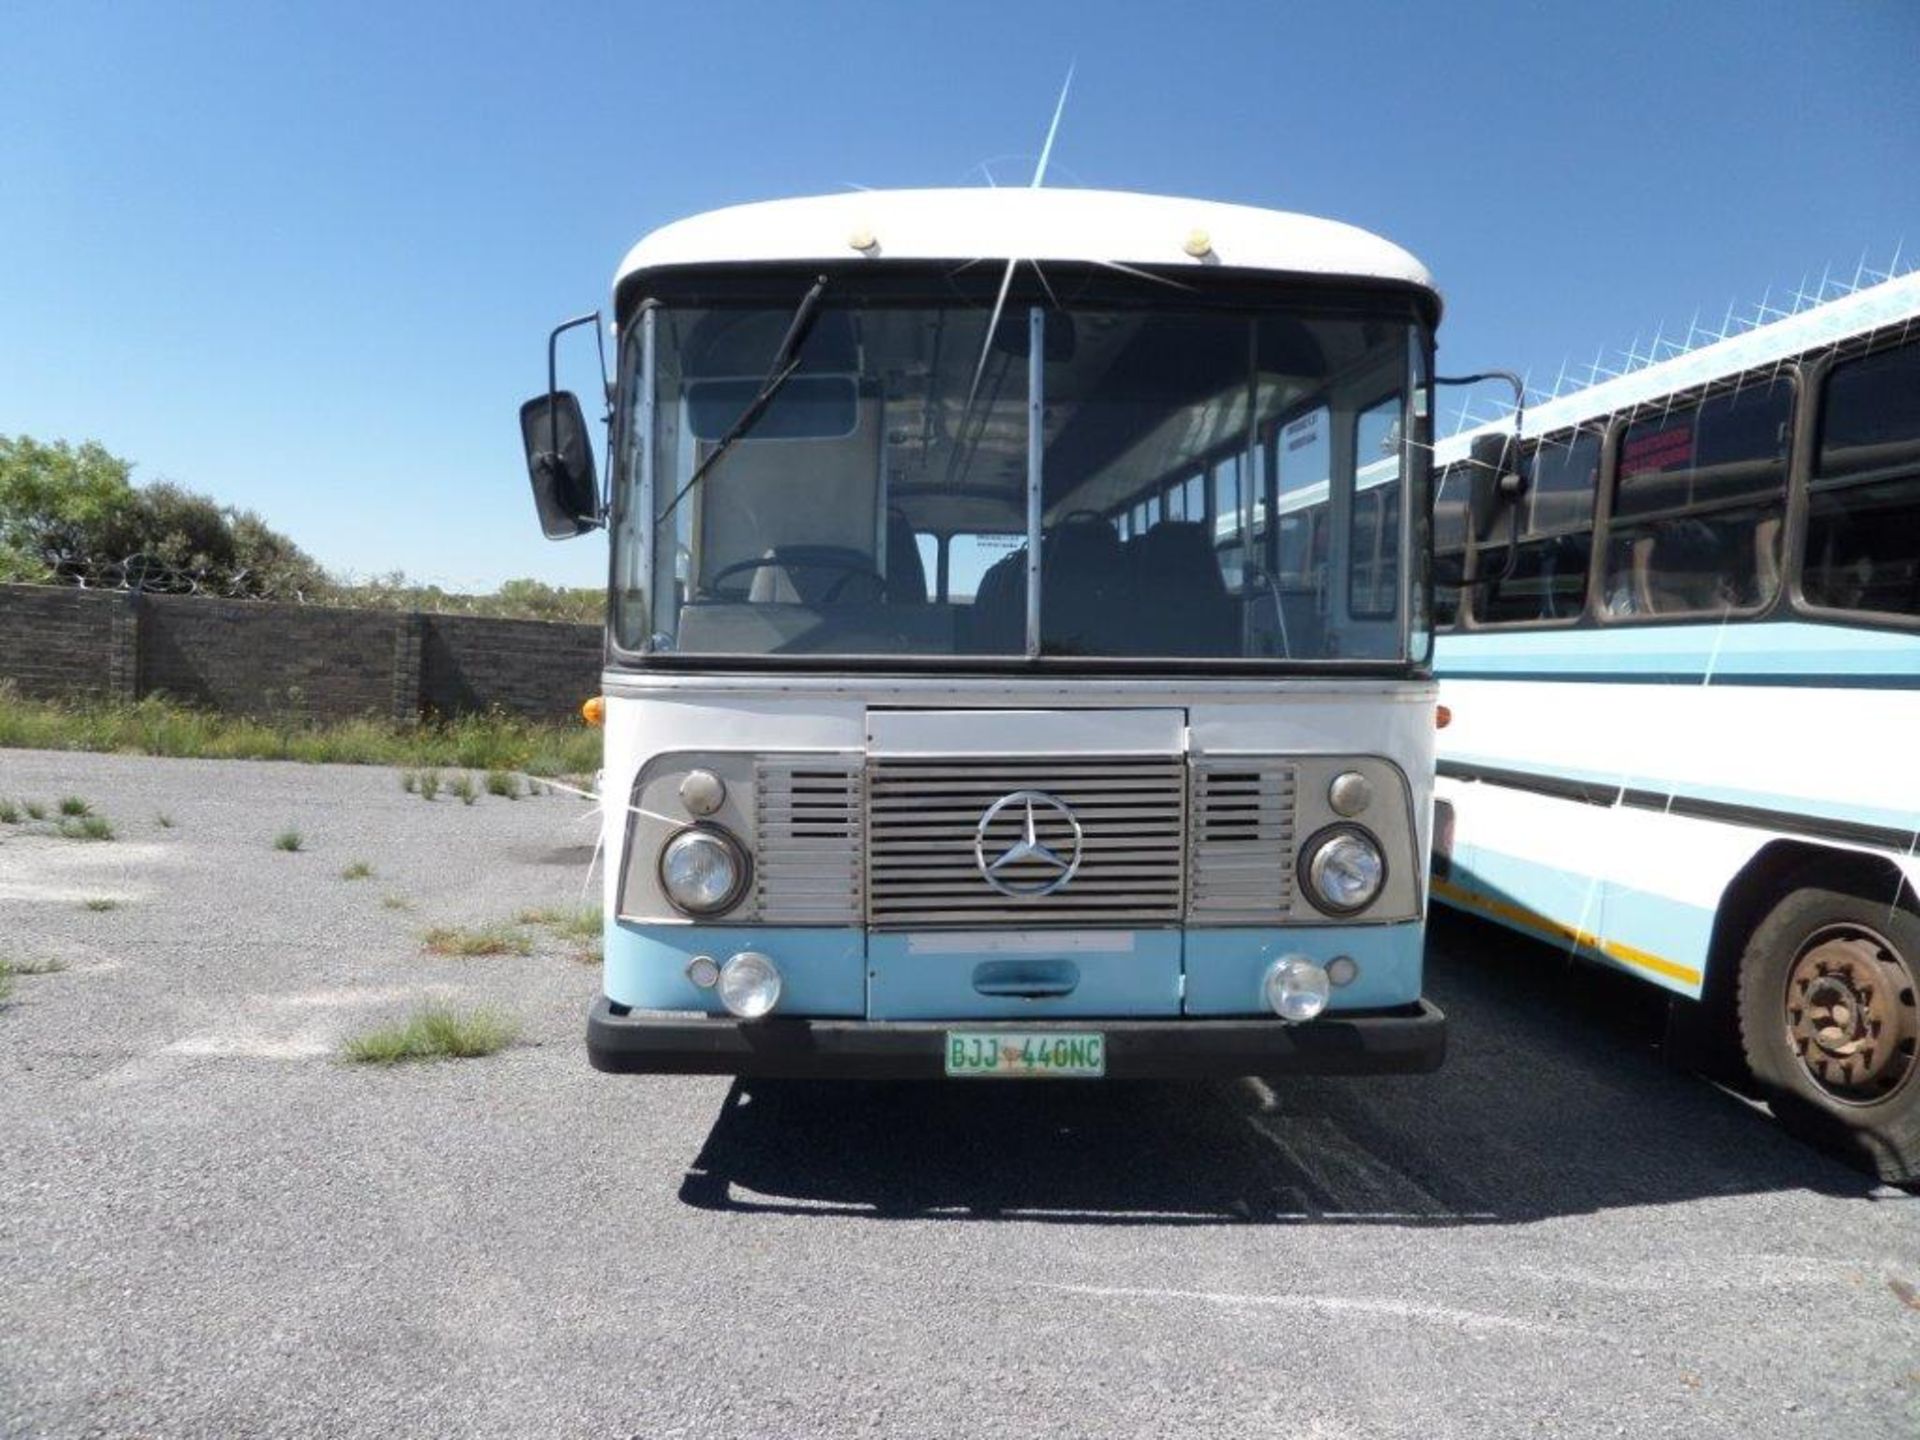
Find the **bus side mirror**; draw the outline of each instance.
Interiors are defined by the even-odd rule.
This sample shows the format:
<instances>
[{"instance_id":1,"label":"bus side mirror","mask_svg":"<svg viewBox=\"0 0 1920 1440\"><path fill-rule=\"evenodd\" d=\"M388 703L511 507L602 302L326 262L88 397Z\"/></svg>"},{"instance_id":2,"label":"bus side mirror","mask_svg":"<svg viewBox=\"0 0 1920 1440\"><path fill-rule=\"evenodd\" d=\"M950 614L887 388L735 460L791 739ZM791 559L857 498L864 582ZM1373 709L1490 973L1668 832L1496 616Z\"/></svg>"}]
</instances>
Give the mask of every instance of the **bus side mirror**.
<instances>
[{"instance_id":1,"label":"bus side mirror","mask_svg":"<svg viewBox=\"0 0 1920 1440\"><path fill-rule=\"evenodd\" d=\"M536 397L520 407L520 422L531 483L543 533L550 539L572 539L598 527L601 522L597 475L585 420L575 394L556 390Z\"/></svg>"},{"instance_id":2,"label":"bus side mirror","mask_svg":"<svg viewBox=\"0 0 1920 1440\"><path fill-rule=\"evenodd\" d=\"M1483 542L1489 538L1500 521L1512 508L1526 489L1526 479L1519 469L1516 436L1492 434L1477 437L1471 442L1469 467L1470 479L1469 508L1470 523L1476 542Z\"/></svg>"}]
</instances>

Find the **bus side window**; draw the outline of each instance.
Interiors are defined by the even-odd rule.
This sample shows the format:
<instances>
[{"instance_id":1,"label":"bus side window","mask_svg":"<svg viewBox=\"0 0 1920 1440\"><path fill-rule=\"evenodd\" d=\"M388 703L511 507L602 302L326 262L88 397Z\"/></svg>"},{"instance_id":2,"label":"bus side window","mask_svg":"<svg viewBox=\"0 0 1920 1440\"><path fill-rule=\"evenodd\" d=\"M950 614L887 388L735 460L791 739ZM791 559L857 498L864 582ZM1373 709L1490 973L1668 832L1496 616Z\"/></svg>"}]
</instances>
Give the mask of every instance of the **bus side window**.
<instances>
[{"instance_id":1,"label":"bus side window","mask_svg":"<svg viewBox=\"0 0 1920 1440\"><path fill-rule=\"evenodd\" d=\"M1631 423L1624 434L1614 487L1604 593L1608 616L1716 614L1765 606L1779 591L1786 458L1790 435L1793 386L1786 378L1748 380L1695 406L1663 411Z\"/></svg>"},{"instance_id":2,"label":"bus side window","mask_svg":"<svg viewBox=\"0 0 1920 1440\"><path fill-rule=\"evenodd\" d=\"M1584 612L1593 528L1593 510L1600 446L1598 431L1583 430L1542 440L1530 454L1531 482L1517 521L1523 528L1511 571L1479 591L1475 616L1486 624L1571 621ZM1503 528L1499 536L1476 547L1476 567L1482 573L1498 573L1506 564Z\"/></svg>"},{"instance_id":3,"label":"bus side window","mask_svg":"<svg viewBox=\"0 0 1920 1440\"><path fill-rule=\"evenodd\" d=\"M1802 589L1809 605L1908 618L1920 616L1920 341L1837 365L1826 380L1819 450L1809 492Z\"/></svg>"}]
</instances>

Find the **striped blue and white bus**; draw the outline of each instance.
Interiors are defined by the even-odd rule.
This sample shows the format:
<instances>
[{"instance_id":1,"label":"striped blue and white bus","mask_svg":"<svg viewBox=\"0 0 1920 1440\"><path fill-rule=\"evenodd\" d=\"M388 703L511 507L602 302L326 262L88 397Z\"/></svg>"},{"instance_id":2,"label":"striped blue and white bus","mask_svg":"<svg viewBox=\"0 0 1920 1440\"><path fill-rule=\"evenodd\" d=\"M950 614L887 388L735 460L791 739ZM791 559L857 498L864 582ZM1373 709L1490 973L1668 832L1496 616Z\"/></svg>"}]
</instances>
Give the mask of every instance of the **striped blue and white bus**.
<instances>
[{"instance_id":1,"label":"striped blue and white bus","mask_svg":"<svg viewBox=\"0 0 1920 1440\"><path fill-rule=\"evenodd\" d=\"M1471 498L1475 431L1438 445L1435 529L1437 668L1453 723L1440 737L1432 891L1437 899L1626 971L1687 1001L1686 1017L1733 1041L1782 1122L1899 1182L1920 1178L1918 830L1920 826L1920 275L1910 273L1527 410L1511 499Z\"/></svg>"}]
</instances>

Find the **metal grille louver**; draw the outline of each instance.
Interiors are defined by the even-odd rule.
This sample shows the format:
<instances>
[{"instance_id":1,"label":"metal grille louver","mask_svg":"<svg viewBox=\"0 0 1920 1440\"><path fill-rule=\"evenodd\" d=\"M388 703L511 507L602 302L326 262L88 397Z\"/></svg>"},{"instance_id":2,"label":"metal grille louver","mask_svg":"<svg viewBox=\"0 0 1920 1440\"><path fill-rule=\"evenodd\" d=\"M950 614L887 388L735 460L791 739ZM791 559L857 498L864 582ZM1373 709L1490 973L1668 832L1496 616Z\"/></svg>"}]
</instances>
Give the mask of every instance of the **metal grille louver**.
<instances>
[{"instance_id":1,"label":"metal grille louver","mask_svg":"<svg viewBox=\"0 0 1920 1440\"><path fill-rule=\"evenodd\" d=\"M1195 758L1191 764L1192 785L1188 915L1195 923L1276 923L1287 918L1294 891L1295 770L1291 761L1267 757Z\"/></svg>"},{"instance_id":2,"label":"metal grille louver","mask_svg":"<svg viewBox=\"0 0 1920 1440\"><path fill-rule=\"evenodd\" d=\"M755 910L762 923L841 925L859 924L862 892L862 772L859 760L839 756L773 757L759 759L756 769L756 840L754 860Z\"/></svg>"},{"instance_id":3,"label":"metal grille louver","mask_svg":"<svg viewBox=\"0 0 1920 1440\"><path fill-rule=\"evenodd\" d=\"M1182 915L1187 771L1181 756L1075 758L1076 756L878 759L868 768L868 920L876 928L919 926L1069 925L1087 927L1178 923ZM1051 895L1008 896L990 887L981 876L975 853L976 830L984 813L1002 795L1030 789L1054 796L1072 809L1082 829L1082 861L1071 883ZM1015 805L997 817L984 842L989 858L1003 852L1023 835L1025 809ZM1053 811L1038 815L1040 841L1064 852L1072 843L1071 827ZM1008 879L1045 878L1046 870L1027 876L1015 868Z\"/></svg>"}]
</instances>

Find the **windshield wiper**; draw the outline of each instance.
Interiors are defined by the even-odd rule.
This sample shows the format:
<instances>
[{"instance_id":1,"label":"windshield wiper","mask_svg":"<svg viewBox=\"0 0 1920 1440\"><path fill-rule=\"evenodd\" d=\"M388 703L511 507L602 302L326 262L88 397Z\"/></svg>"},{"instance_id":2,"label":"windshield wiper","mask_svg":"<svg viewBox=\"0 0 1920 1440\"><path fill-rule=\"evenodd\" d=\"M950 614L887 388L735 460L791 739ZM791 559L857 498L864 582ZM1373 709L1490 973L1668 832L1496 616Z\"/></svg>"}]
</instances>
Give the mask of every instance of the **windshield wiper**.
<instances>
[{"instance_id":1,"label":"windshield wiper","mask_svg":"<svg viewBox=\"0 0 1920 1440\"><path fill-rule=\"evenodd\" d=\"M799 303L758 392L655 520L655 531L671 516L683 499L729 450L757 424L780 391L798 370L800 363L799 353L812 327L819 301L829 283L829 276L821 275Z\"/></svg>"}]
</instances>

